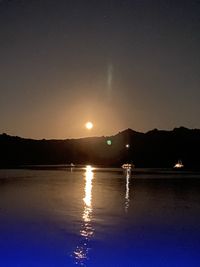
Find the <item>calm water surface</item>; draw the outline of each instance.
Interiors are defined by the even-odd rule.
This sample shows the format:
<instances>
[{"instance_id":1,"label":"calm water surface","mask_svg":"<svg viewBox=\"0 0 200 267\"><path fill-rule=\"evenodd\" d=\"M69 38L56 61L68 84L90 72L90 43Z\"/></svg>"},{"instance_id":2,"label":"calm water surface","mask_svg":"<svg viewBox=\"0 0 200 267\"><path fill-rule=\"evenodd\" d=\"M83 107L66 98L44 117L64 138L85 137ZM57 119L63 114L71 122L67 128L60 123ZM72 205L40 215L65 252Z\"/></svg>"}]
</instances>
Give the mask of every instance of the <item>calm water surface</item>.
<instances>
[{"instance_id":1,"label":"calm water surface","mask_svg":"<svg viewBox=\"0 0 200 267\"><path fill-rule=\"evenodd\" d=\"M160 267L164 266L175 267L200 267L200 175L193 173L176 173L164 170L151 171L147 170L137 170L130 175L126 175L120 170L82 168L78 169L39 170L0 170L0 267L56 267L85 266L92 267L99 266L140 267L145 266Z\"/></svg>"}]
</instances>

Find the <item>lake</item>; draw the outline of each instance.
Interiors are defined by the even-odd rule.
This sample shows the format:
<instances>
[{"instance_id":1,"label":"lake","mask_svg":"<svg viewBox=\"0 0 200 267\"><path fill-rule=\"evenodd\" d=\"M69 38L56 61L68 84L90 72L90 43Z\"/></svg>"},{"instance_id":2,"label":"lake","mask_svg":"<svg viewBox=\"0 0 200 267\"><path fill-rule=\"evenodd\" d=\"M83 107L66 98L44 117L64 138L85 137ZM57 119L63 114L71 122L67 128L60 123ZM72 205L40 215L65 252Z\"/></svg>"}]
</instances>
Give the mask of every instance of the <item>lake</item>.
<instances>
[{"instance_id":1,"label":"lake","mask_svg":"<svg viewBox=\"0 0 200 267\"><path fill-rule=\"evenodd\" d=\"M193 172L176 172L172 170L135 169L131 175L123 173L121 169L91 168L92 167L68 168L60 166L53 168L39 168L12 170L0 170L0 266L5 267L68 267L72 266L105 267L144 267L181 267L195 267L200 266L200 174Z\"/></svg>"}]
</instances>

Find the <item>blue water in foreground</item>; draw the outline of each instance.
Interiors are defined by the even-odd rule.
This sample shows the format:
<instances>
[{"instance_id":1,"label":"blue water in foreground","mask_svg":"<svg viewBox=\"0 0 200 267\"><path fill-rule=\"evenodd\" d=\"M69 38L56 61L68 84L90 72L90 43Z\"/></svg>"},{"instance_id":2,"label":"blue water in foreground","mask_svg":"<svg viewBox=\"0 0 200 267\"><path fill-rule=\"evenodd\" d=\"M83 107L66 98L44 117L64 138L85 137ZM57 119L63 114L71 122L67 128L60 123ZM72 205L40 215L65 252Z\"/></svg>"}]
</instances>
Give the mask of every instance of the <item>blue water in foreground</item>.
<instances>
[{"instance_id":1,"label":"blue water in foreground","mask_svg":"<svg viewBox=\"0 0 200 267\"><path fill-rule=\"evenodd\" d=\"M0 267L68 267L73 266L104 267L127 267L131 266L138 267L196 267L200 265L200 175L196 173L178 173L165 170L135 170L131 176L123 174L122 170L114 169L70 169L58 168L54 170L0 170Z\"/></svg>"}]
</instances>

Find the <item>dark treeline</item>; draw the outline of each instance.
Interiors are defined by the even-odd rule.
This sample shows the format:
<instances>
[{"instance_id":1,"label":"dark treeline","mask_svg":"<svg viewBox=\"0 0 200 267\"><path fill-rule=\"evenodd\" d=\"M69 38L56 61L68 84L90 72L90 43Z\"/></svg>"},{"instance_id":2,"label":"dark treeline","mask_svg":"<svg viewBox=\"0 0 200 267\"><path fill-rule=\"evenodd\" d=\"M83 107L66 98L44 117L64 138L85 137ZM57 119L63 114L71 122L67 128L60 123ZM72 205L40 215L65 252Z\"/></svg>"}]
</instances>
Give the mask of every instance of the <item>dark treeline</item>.
<instances>
[{"instance_id":1,"label":"dark treeline","mask_svg":"<svg viewBox=\"0 0 200 267\"><path fill-rule=\"evenodd\" d=\"M138 132L128 129L113 136L107 137L94 137L77 139L55 140L36 140L10 136L6 134L0 134L0 168L11 167L19 167L23 165L46 164L69 164L72 162L75 164L95 164L109 166L119 166L126 162L133 162L138 167L164 167L168 168L173 166L178 159L182 160L186 168L199 168L200 148L200 130L196 129L191 130L183 127L176 128L172 131L161 131L156 129L145 133ZM112 144L108 145L106 140L111 140ZM126 144L130 144L129 148L124 147Z\"/></svg>"}]
</instances>

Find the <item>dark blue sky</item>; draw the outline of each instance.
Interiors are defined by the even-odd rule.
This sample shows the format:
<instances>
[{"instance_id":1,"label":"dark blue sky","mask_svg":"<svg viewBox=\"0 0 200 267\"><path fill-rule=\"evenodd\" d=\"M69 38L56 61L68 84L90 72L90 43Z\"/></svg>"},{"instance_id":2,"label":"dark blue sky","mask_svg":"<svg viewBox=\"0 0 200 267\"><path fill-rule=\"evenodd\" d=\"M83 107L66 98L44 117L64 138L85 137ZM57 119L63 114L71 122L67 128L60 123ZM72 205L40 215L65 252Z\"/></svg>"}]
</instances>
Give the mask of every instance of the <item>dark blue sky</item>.
<instances>
[{"instance_id":1,"label":"dark blue sky","mask_svg":"<svg viewBox=\"0 0 200 267\"><path fill-rule=\"evenodd\" d=\"M146 131L153 128L170 129L181 125L192 128L200 128L200 101L200 1L188 0L155 1L147 0L126 0L122 1L104 0L53 0L0 0L0 132L35 138L57 138L80 137L88 135L107 135L115 133L129 127L139 131ZM94 129L88 133L84 128L84 123L89 120L94 122Z\"/></svg>"}]
</instances>

